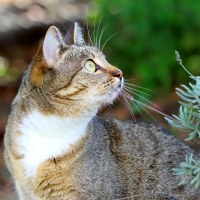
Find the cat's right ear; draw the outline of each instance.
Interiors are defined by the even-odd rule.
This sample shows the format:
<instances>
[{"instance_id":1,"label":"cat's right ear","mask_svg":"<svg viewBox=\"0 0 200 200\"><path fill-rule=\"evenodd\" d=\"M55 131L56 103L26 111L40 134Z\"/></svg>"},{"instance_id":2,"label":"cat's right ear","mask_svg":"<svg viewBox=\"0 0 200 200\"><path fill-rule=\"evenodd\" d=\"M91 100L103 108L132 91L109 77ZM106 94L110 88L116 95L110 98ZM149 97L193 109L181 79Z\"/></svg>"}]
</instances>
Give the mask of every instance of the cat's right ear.
<instances>
[{"instance_id":1,"label":"cat's right ear","mask_svg":"<svg viewBox=\"0 0 200 200\"><path fill-rule=\"evenodd\" d=\"M55 63L59 57L59 54L62 47L64 43L63 40L62 36L59 30L54 26L52 26L48 29L43 42L43 55L46 62L50 68L54 66Z\"/></svg>"}]
</instances>

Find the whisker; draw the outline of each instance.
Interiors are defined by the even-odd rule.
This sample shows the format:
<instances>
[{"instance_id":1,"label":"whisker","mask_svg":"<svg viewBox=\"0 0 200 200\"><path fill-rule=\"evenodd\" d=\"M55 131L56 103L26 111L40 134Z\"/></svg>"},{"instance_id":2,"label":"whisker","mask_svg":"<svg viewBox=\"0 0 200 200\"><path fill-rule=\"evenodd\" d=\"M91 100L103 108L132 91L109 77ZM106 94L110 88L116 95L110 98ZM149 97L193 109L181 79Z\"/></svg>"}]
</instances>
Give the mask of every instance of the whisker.
<instances>
[{"instance_id":1,"label":"whisker","mask_svg":"<svg viewBox=\"0 0 200 200\"><path fill-rule=\"evenodd\" d=\"M95 41L96 29L96 20L97 16L95 16L95 19L93 25L93 34L92 32L93 38L93 42L95 45Z\"/></svg>"},{"instance_id":2,"label":"whisker","mask_svg":"<svg viewBox=\"0 0 200 200\"><path fill-rule=\"evenodd\" d=\"M149 103L159 109L162 110L160 107L150 101L144 97L135 92L132 91L133 94L141 98Z\"/></svg>"},{"instance_id":3,"label":"whisker","mask_svg":"<svg viewBox=\"0 0 200 200\"><path fill-rule=\"evenodd\" d=\"M120 32L121 31L119 31L115 33L110 36L104 43L101 49L102 52L104 48L108 41Z\"/></svg>"},{"instance_id":4,"label":"whisker","mask_svg":"<svg viewBox=\"0 0 200 200\"><path fill-rule=\"evenodd\" d=\"M95 38L95 45L97 48L97 42L99 33L99 29L101 22L103 18L102 16L98 24L97 31Z\"/></svg>"},{"instance_id":5,"label":"whisker","mask_svg":"<svg viewBox=\"0 0 200 200\"><path fill-rule=\"evenodd\" d=\"M129 87L124 85L124 89L125 89L130 92L133 93L133 91L136 91L148 96L152 96L149 94L134 88Z\"/></svg>"},{"instance_id":6,"label":"whisker","mask_svg":"<svg viewBox=\"0 0 200 200\"><path fill-rule=\"evenodd\" d=\"M149 109L162 115L170 119L175 120L173 118L162 112L156 109L141 102L140 102L137 100L133 98L132 97L132 101L137 102L139 104L140 104L145 107Z\"/></svg>"},{"instance_id":7,"label":"whisker","mask_svg":"<svg viewBox=\"0 0 200 200\"><path fill-rule=\"evenodd\" d=\"M148 109L144 109L146 108L139 103L140 102L134 102L137 103L139 107L143 110L144 110L145 114L146 112L148 116L149 115L154 121L156 121L154 117L150 114L151 113L146 110Z\"/></svg>"},{"instance_id":8,"label":"whisker","mask_svg":"<svg viewBox=\"0 0 200 200\"><path fill-rule=\"evenodd\" d=\"M123 102L121 98L120 99L120 94L117 98L118 101L119 99L119 102L123 103L121 102Z\"/></svg>"},{"instance_id":9,"label":"whisker","mask_svg":"<svg viewBox=\"0 0 200 200\"><path fill-rule=\"evenodd\" d=\"M127 85L128 85L140 88L148 91L153 91L149 89L144 87L139 86L134 84L128 83L125 81L124 80L124 84Z\"/></svg>"},{"instance_id":10,"label":"whisker","mask_svg":"<svg viewBox=\"0 0 200 200\"><path fill-rule=\"evenodd\" d=\"M105 24L101 31L98 43L98 47L100 50L101 46L100 48L101 44L101 41L103 34L110 24L107 24L106 26Z\"/></svg>"},{"instance_id":11,"label":"whisker","mask_svg":"<svg viewBox=\"0 0 200 200\"><path fill-rule=\"evenodd\" d=\"M86 25L86 21L88 13L88 8L86 8L85 13L85 20L83 22L83 36L85 36L85 35L86 29L85 31L86 27L85 29ZM89 42L88 40L87 42ZM87 33L88 33L88 32L87 31Z\"/></svg>"},{"instance_id":12,"label":"whisker","mask_svg":"<svg viewBox=\"0 0 200 200\"><path fill-rule=\"evenodd\" d=\"M87 33L89 34L87 34L89 38L89 40L92 46L94 46L94 45L91 38L90 33L88 22L88 16L86 14L86 23Z\"/></svg>"},{"instance_id":13,"label":"whisker","mask_svg":"<svg viewBox=\"0 0 200 200\"><path fill-rule=\"evenodd\" d=\"M137 105L136 106L135 102L132 101L132 102L142 117L144 118L144 117ZM132 96L128 94L124 89L123 91L126 95L129 100L130 100L130 99Z\"/></svg>"},{"instance_id":14,"label":"whisker","mask_svg":"<svg viewBox=\"0 0 200 200\"><path fill-rule=\"evenodd\" d=\"M163 111L157 110L157 109L147 105L147 104L141 102L137 100L130 95L128 93L128 96L127 96L132 103L134 103L134 102L138 104L138 106L140 106L151 118L155 120L153 116L143 107L145 107L157 113L161 114L161 115L173 120L173 118L162 112ZM122 94L124 91L125 90L122 90Z\"/></svg>"},{"instance_id":15,"label":"whisker","mask_svg":"<svg viewBox=\"0 0 200 200\"><path fill-rule=\"evenodd\" d=\"M136 119L133 112L131 107L123 92L122 90L121 92L122 96L125 102L128 107L129 111L135 122L136 122Z\"/></svg>"}]
</instances>

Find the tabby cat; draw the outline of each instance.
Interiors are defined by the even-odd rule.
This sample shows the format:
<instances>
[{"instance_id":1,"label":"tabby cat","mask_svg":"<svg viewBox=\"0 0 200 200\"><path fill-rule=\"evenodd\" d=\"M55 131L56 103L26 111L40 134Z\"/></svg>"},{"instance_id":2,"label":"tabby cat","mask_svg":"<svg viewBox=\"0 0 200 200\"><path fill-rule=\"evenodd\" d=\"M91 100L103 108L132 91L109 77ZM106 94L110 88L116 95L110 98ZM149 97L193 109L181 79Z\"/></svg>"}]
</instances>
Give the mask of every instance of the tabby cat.
<instances>
[{"instance_id":1,"label":"tabby cat","mask_svg":"<svg viewBox=\"0 0 200 200\"><path fill-rule=\"evenodd\" d=\"M73 28L64 39L58 28L51 26L48 30L40 48L25 73L17 95L12 104L12 110L8 120L4 142L5 146L5 158L7 166L13 178L19 198L21 200L124 200L132 199L137 200L149 199L162 200L200 200L200 191L188 186L178 186L179 177L173 174L172 168L177 167L180 162L184 160L184 155L195 152L154 124L123 122L112 119L101 118L96 116L98 109L103 105L111 104L119 94L123 87L123 78L122 71L108 63L103 53L97 47L86 45L79 25L75 23Z\"/></svg>"}]
</instances>

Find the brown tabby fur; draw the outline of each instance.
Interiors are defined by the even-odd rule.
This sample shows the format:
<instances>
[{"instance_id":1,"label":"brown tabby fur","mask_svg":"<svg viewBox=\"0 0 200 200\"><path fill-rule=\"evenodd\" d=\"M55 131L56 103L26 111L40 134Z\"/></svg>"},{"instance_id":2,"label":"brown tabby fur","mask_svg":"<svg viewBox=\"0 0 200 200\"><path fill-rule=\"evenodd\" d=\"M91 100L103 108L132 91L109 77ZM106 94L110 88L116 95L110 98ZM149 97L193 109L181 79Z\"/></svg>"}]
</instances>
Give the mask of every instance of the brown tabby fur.
<instances>
[{"instance_id":1,"label":"brown tabby fur","mask_svg":"<svg viewBox=\"0 0 200 200\"><path fill-rule=\"evenodd\" d=\"M196 190L189 186L178 186L179 177L173 174L172 168L177 167L187 154L195 152L157 126L152 124L125 122L121 122L116 120L94 117L89 123L86 132L82 138L74 143L69 150L60 155L49 159L40 164L36 172L35 176L27 176L22 161L24 156L20 151L20 145L17 141L23 134L20 130L19 126L23 118L26 118L30 112L36 108L42 113L47 116L52 115L57 115L61 117L68 117L87 116L91 113L95 113L102 104L111 103L108 94L113 83L113 75L118 69L107 62L102 52L95 47L85 46L82 42L78 44L79 37L76 32L78 27L74 30L74 45L65 45L63 40L61 43L58 58L53 67L44 58L42 47L33 59L23 78L21 86L17 95L12 104L12 111L9 118L6 130L5 141L5 157L8 168L13 177L20 199L27 200L106 200L104 199L113 200L131 199L138 200L148 199L163 200L200 200L200 191ZM82 67L84 63L89 58L93 58L94 62L99 62L103 65L100 73L82 73ZM92 101L93 96L99 96L99 100ZM64 88L65 93L61 92Z\"/></svg>"}]
</instances>

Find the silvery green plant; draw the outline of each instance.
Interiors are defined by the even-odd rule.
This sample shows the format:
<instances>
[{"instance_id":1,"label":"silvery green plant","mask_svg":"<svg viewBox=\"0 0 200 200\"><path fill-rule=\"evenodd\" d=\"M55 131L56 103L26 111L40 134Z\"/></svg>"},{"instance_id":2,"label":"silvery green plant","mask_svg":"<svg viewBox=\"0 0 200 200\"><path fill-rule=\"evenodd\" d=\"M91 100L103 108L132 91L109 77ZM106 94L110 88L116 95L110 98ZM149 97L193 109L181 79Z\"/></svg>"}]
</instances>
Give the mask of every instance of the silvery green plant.
<instances>
[{"instance_id":1,"label":"silvery green plant","mask_svg":"<svg viewBox=\"0 0 200 200\"><path fill-rule=\"evenodd\" d=\"M176 88L176 92L177 94L181 99L181 101L179 101L180 105L179 112L178 116L174 115L173 116L174 119L169 118L165 118L171 126L182 130L188 133L188 138L187 136L186 140L193 140L199 138L200 138L200 76L194 76L188 71L187 70L182 63L179 53L175 50L176 58L177 60L182 67L187 71L190 76L190 77L194 83L189 82L188 86L184 85L181 85L181 88ZM182 180L180 183L180 185L189 183L193 184L196 188L200 187L200 160L196 161L193 157L193 155L186 155L186 159L185 162L180 163L180 164L179 168L177 168L173 169L176 174L182 176Z\"/></svg>"}]
</instances>

